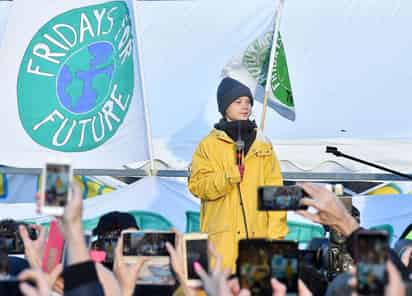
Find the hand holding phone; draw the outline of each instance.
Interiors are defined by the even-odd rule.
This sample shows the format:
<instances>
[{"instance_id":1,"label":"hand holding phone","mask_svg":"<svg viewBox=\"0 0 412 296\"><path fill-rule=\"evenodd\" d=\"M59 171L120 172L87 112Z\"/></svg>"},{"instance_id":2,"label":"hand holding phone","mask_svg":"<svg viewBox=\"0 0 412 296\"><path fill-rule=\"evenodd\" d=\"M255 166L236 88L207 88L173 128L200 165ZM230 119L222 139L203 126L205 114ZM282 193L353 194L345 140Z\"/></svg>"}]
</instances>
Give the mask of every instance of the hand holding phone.
<instances>
[{"instance_id":1,"label":"hand holding phone","mask_svg":"<svg viewBox=\"0 0 412 296\"><path fill-rule=\"evenodd\" d=\"M302 188L298 186L262 186L258 188L258 211L287 211L306 210L308 207L300 203L301 199L308 196Z\"/></svg>"},{"instance_id":2,"label":"hand holding phone","mask_svg":"<svg viewBox=\"0 0 412 296\"><path fill-rule=\"evenodd\" d=\"M60 160L62 161L55 161L46 163L42 175L42 182L40 198L40 211L43 213L58 216L62 216L64 212L64 208L71 197L71 185L73 176L71 164L67 161Z\"/></svg>"}]
</instances>

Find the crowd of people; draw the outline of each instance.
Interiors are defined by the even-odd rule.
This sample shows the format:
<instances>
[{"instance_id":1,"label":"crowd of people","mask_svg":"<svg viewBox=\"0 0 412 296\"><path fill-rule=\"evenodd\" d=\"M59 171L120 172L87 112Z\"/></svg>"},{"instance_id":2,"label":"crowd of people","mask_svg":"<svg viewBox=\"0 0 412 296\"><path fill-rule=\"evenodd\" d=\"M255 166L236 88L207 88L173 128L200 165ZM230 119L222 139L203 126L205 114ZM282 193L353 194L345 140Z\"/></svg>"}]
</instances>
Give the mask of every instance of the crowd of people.
<instances>
[{"instance_id":1,"label":"crowd of people","mask_svg":"<svg viewBox=\"0 0 412 296\"><path fill-rule=\"evenodd\" d=\"M145 258L133 264L125 264L122 252L122 231L133 229L138 230L138 226L133 217L126 213L111 212L101 219L94 232L95 236L110 233L118 235L114 253L113 264L110 266L94 262L91 258L89 249L86 243L82 223L82 197L79 189L75 186L72 200L68 202L63 216L58 220L67 245L68 256L65 268L60 264L55 267L48 273L42 271L41 265L46 239L46 230L38 225L32 226L39 233L36 239L30 237L27 227L20 225L18 232L24 244L24 259L19 260L27 261L27 265L9 259L7 263L2 263L2 280L7 279L9 273L16 275L20 283L19 288L23 295L106 295L202 295L202 293L219 296L240 295L251 295L249 291L240 287L236 274L233 274L231 268L223 268L224 257L210 244L210 257L215 261L209 273L199 264L193 264L203 283L202 288L194 289L187 284L184 274L183 255L179 246L181 242L181 235L177 234L176 245L167 244L167 248L178 284L172 288L162 287L139 287L136 283ZM365 231L345 208L332 192L323 187L309 183L300 184L312 198L305 198L302 202L311 207L315 208L318 212L302 211L298 213L312 221L336 229L346 237L346 244L349 252L353 252L354 237L359 233ZM410 295L409 285L410 275L408 268L412 252L412 247L406 247L401 258L391 251L387 265L388 281L381 295ZM326 295L353 295L357 283L354 276L356 267L350 273L339 275L329 286ZM318 291L311 291L312 283L306 279L303 275L298 284L299 295L318 295ZM273 277L271 282L274 295L287 295L286 286Z\"/></svg>"}]
</instances>

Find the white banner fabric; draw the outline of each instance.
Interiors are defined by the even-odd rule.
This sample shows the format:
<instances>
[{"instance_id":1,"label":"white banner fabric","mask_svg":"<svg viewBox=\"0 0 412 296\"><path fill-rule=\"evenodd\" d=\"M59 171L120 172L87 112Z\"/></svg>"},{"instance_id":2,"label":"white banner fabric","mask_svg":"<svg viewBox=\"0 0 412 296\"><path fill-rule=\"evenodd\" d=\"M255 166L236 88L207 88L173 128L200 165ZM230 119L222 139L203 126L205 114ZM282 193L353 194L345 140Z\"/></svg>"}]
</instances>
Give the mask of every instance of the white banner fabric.
<instances>
[{"instance_id":1,"label":"white banner fabric","mask_svg":"<svg viewBox=\"0 0 412 296\"><path fill-rule=\"evenodd\" d=\"M139 73L139 64L132 6L126 1L78 0L65 1L43 0L16 0L10 10L0 53L0 77L3 101L0 110L0 124L3 141L0 148L2 159L1 163L12 166L41 167L46 160L52 157L61 157L70 158L75 168L117 168L125 164L149 158L148 153L145 118Z\"/></svg>"}]
</instances>

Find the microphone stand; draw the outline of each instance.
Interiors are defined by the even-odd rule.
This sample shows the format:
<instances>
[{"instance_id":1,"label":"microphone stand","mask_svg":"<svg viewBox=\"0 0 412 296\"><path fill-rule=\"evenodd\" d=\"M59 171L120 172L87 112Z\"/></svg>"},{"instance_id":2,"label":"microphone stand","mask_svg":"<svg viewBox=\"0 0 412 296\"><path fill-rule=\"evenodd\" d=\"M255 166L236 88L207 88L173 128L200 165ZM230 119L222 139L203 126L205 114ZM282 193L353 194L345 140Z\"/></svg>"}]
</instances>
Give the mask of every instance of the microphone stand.
<instances>
[{"instance_id":1,"label":"microphone stand","mask_svg":"<svg viewBox=\"0 0 412 296\"><path fill-rule=\"evenodd\" d=\"M243 140L241 138L241 125L239 121L238 124L238 135L236 143L235 141L236 149L236 163L238 167L241 178L241 180L243 179L244 171L244 152L245 144ZM247 219L241 190L240 185L240 183L237 183L237 187L239 195L240 203L244 225L246 237L247 241L249 239L249 235Z\"/></svg>"},{"instance_id":2,"label":"microphone stand","mask_svg":"<svg viewBox=\"0 0 412 296\"><path fill-rule=\"evenodd\" d=\"M392 173L392 174L400 176L406 178L404 179L412 180L412 176L381 166L361 159L345 154L339 151L337 147L330 146L326 146L326 153L330 153L336 156L337 157L343 157L350 160L361 163L365 165L369 166L385 171Z\"/></svg>"}]
</instances>

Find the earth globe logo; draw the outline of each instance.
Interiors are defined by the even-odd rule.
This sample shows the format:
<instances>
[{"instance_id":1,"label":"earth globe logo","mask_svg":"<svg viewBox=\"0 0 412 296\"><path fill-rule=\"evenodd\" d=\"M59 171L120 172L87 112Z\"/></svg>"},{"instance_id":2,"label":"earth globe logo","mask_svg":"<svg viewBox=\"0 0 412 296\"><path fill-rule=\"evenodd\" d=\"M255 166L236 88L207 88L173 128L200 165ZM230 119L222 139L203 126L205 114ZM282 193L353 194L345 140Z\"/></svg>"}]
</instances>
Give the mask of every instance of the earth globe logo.
<instances>
[{"instance_id":1,"label":"earth globe logo","mask_svg":"<svg viewBox=\"0 0 412 296\"><path fill-rule=\"evenodd\" d=\"M82 152L94 150L113 138L120 130L128 128L127 115L134 99L135 85L135 55L134 30L131 15L126 1L113 1L79 8L73 3L74 9L68 10L50 19L34 32L31 40L26 47L21 62L17 82L17 100L20 122L26 133L33 141L42 147L53 151L68 152Z\"/></svg>"},{"instance_id":2,"label":"earth globe logo","mask_svg":"<svg viewBox=\"0 0 412 296\"><path fill-rule=\"evenodd\" d=\"M73 54L62 67L57 79L57 93L61 104L68 110L73 113L86 113L92 110L103 102L109 92L111 81L115 67L115 63L113 55L114 51L112 44L105 42L97 42L86 47Z\"/></svg>"}]
</instances>

